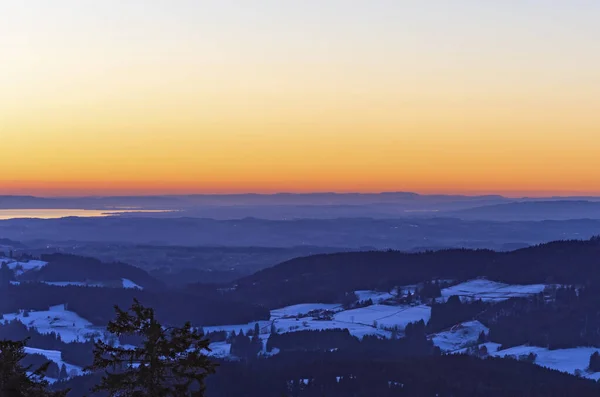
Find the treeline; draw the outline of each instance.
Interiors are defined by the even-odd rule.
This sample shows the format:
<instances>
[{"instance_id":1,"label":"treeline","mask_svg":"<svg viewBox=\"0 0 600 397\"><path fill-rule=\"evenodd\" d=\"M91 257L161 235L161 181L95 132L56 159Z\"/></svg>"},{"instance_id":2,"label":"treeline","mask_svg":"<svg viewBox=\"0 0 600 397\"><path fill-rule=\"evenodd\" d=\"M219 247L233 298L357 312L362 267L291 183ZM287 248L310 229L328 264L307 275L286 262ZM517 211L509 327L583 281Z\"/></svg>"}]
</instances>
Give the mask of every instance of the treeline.
<instances>
[{"instance_id":1,"label":"treeline","mask_svg":"<svg viewBox=\"0 0 600 397\"><path fill-rule=\"evenodd\" d=\"M20 277L22 280L37 281L84 281L88 280L97 281L119 281L123 278L128 279L145 288L156 288L165 287L163 283L149 275L146 271L137 267L118 262L104 263L98 259L74 255L54 253L55 254L41 254L41 260L49 263L47 265L35 272L27 272Z\"/></svg>"},{"instance_id":2,"label":"treeline","mask_svg":"<svg viewBox=\"0 0 600 397\"><path fill-rule=\"evenodd\" d=\"M35 329L26 327L24 324L17 320L13 320L0 325L0 340L7 340L20 341L27 340L29 346L45 350L51 350L60 351L62 354L63 361L79 366L83 367L91 365L93 358L93 341L87 341L67 343L63 342L59 335L53 332L49 334L41 334Z\"/></svg>"},{"instance_id":3,"label":"treeline","mask_svg":"<svg viewBox=\"0 0 600 397\"><path fill-rule=\"evenodd\" d=\"M412 356L437 355L441 354L439 349L426 337L426 324L422 321L407 324L404 337L388 339L373 335L367 335L360 339L354 336L346 329L338 329L303 331L279 334L271 334L267 343L267 352L276 349L282 352L311 351L327 352L336 351L341 355L351 357L358 355L364 358L385 359Z\"/></svg>"},{"instance_id":4,"label":"treeline","mask_svg":"<svg viewBox=\"0 0 600 397\"><path fill-rule=\"evenodd\" d=\"M455 396L510 397L535 396L539 397L596 396L600 393L600 386L594 382L514 360L492 358L484 360L462 355L408 357L386 360L365 358L358 355L351 358L339 352L295 352L280 354L272 358L251 363L222 362L216 375L207 380L207 396L279 397L283 395L293 397L320 397L324 395L334 397L411 396L430 396L451 397Z\"/></svg>"},{"instance_id":5,"label":"treeline","mask_svg":"<svg viewBox=\"0 0 600 397\"><path fill-rule=\"evenodd\" d=\"M541 294L536 295L527 299L512 299L494 306L482 316L482 321L486 322L490 329L490 339L501 344L505 347L528 344L556 349L583 346L600 346L600 284L595 283L577 288L573 287L558 288L547 297Z\"/></svg>"},{"instance_id":6,"label":"treeline","mask_svg":"<svg viewBox=\"0 0 600 397\"><path fill-rule=\"evenodd\" d=\"M240 324L269 319L270 313L267 309L250 303L238 302L222 295L219 291L212 289L197 291L193 294L180 292L175 290L164 290L160 291L108 288L68 286L60 287L37 283L26 283L19 285L8 285L0 286L0 313L12 313L27 309L32 310L48 310L49 306L63 304L67 304L68 308L96 325L105 325L114 315L114 305L125 306L135 298L142 300L155 308L157 316L165 324L179 324L191 319L194 325L203 326L226 324Z\"/></svg>"},{"instance_id":7,"label":"treeline","mask_svg":"<svg viewBox=\"0 0 600 397\"><path fill-rule=\"evenodd\" d=\"M431 307L431 316L427 325L427 330L430 334L442 331L462 322L468 321L479 318L481 314L492 305L478 300L471 302L462 302L458 296L450 296L446 302L442 303L434 303Z\"/></svg>"},{"instance_id":8,"label":"treeline","mask_svg":"<svg viewBox=\"0 0 600 397\"><path fill-rule=\"evenodd\" d=\"M365 289L388 291L393 287L419 283L425 280L444 279L464 280L482 276L498 281L517 284L542 283L577 284L593 281L600 282L597 259L600 255L600 237L587 241L560 241L506 253L495 252L487 250L470 250L462 249L415 253L408 253L393 251L353 252L312 256L292 260L237 281L237 288L230 293L242 299L250 299L255 302L260 302L272 308L305 302L317 301L327 303L339 302L347 292Z\"/></svg>"}]
</instances>

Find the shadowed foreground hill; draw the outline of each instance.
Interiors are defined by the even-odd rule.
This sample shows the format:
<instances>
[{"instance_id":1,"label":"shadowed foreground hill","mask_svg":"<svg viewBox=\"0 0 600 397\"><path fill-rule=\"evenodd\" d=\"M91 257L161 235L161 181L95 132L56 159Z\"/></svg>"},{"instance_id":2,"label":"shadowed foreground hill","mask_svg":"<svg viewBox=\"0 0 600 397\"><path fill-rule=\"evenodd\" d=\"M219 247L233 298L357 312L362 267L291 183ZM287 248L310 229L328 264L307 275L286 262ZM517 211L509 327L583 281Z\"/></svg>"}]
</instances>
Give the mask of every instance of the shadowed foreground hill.
<instances>
[{"instance_id":1,"label":"shadowed foreground hill","mask_svg":"<svg viewBox=\"0 0 600 397\"><path fill-rule=\"evenodd\" d=\"M498 281L517 284L536 283L554 283L579 284L600 280L600 237L587 241L560 241L504 253L485 250L447 250L419 253L406 253L394 251L354 252L313 256L295 259L262 271L238 281L235 294L257 300L271 307L304 302L338 302L345 292L363 289L377 289L388 290L393 287L412 284L435 279L449 279L462 280L482 276Z\"/></svg>"},{"instance_id":2,"label":"shadowed foreground hill","mask_svg":"<svg viewBox=\"0 0 600 397\"><path fill-rule=\"evenodd\" d=\"M249 366L239 363L222 363L216 375L208 380L208 396L279 397L283 395L294 395L306 397L319 397L324 395L333 397L352 396L360 397L385 396L479 396L483 397L510 396L537 396L541 397L562 396L597 396L600 392L600 386L594 382L514 360L492 358L483 360L463 355L416 357L391 361L381 360L372 361L359 357L348 358L332 354L299 353L295 354L281 354L271 359L258 361Z\"/></svg>"}]
</instances>

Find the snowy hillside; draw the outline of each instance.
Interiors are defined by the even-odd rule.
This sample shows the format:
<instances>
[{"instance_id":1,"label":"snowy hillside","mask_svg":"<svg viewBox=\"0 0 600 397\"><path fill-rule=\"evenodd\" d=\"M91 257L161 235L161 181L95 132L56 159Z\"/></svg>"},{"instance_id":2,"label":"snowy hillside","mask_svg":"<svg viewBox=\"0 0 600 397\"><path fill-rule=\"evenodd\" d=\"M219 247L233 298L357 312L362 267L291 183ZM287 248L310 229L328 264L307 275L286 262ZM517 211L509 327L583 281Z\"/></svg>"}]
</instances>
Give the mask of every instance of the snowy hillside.
<instances>
[{"instance_id":1,"label":"snowy hillside","mask_svg":"<svg viewBox=\"0 0 600 397\"><path fill-rule=\"evenodd\" d=\"M397 327L403 330L410 322L417 322L421 320L427 322L431 315L431 307L423 305L415 306L402 305L398 306L376 305L345 311L335 314L334 319L341 322L352 324L372 325L377 324L378 327L385 328L392 328Z\"/></svg>"},{"instance_id":2,"label":"snowy hillside","mask_svg":"<svg viewBox=\"0 0 600 397\"><path fill-rule=\"evenodd\" d=\"M544 367L572 374L578 374L585 377L596 380L600 380L600 373L587 373L590 356L595 352L600 350L600 348L588 347L581 347L575 348L550 350L545 348L532 346L518 346L508 349L490 353L492 355L498 357L511 357L517 359L522 356L526 356L533 352L537 356L534 363Z\"/></svg>"},{"instance_id":3,"label":"snowy hillside","mask_svg":"<svg viewBox=\"0 0 600 397\"><path fill-rule=\"evenodd\" d=\"M488 328L478 321L472 321L456 325L449 330L433 335L432 338L433 343L437 346L444 352L452 352L477 344L480 333L483 332L487 335L490 332Z\"/></svg>"},{"instance_id":4,"label":"snowy hillside","mask_svg":"<svg viewBox=\"0 0 600 397\"><path fill-rule=\"evenodd\" d=\"M48 360L53 362L57 364L60 369L64 363L66 368L68 376L71 377L82 375L84 372L82 368L68 363L64 362L62 358L62 354L60 351L39 349L30 347L25 347L24 350L26 354L38 354L44 356Z\"/></svg>"},{"instance_id":5,"label":"snowy hillside","mask_svg":"<svg viewBox=\"0 0 600 397\"><path fill-rule=\"evenodd\" d=\"M458 296L462 299L480 299L484 301L489 301L496 302L510 299L516 297L525 297L543 292L547 286L543 284L525 285L510 285L484 279L474 279L448 288L442 289L442 297L446 299L453 295Z\"/></svg>"},{"instance_id":6,"label":"snowy hillside","mask_svg":"<svg viewBox=\"0 0 600 397\"><path fill-rule=\"evenodd\" d=\"M18 276L30 271L39 270L44 267L49 263L44 261L36 260L20 260L18 261L10 258L2 257L0 259L0 264L5 263L7 264L8 268L14 271L16 276Z\"/></svg>"},{"instance_id":7,"label":"snowy hillside","mask_svg":"<svg viewBox=\"0 0 600 397\"><path fill-rule=\"evenodd\" d=\"M36 329L39 333L48 334L53 332L61 336L62 341L67 343L77 341L83 341L91 337L100 338L104 337L104 329L95 326L90 322L73 312L66 310L64 305L51 306L48 311L33 311L16 313L3 315L3 322L10 321L17 319L28 327Z\"/></svg>"}]
</instances>

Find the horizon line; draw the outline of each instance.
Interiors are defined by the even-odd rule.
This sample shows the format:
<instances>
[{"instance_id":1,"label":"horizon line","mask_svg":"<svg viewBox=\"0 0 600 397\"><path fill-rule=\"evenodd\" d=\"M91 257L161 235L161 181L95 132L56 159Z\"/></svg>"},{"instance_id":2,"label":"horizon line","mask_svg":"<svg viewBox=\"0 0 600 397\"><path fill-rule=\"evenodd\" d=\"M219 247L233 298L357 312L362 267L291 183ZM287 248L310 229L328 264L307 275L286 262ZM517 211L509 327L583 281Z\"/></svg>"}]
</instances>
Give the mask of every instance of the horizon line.
<instances>
[{"instance_id":1,"label":"horizon line","mask_svg":"<svg viewBox=\"0 0 600 397\"><path fill-rule=\"evenodd\" d=\"M522 199L537 198L541 199L572 198L600 198L600 192L561 192L543 191L521 192L434 192L422 192L407 190L389 191L383 190L381 191L308 191L304 192L300 191L296 192L291 191L257 192L248 191L244 192L181 192L171 193L167 192L161 193L155 192L123 193L115 192L104 194L60 194L54 194L6 193L0 192L0 197L11 197L15 198L22 197L44 199L74 199L97 198L114 198L171 197L202 196L210 197L227 196L263 196L267 197L282 196L323 195L362 195L366 196L373 195L389 195L398 194L422 196L471 197L500 197L510 199Z\"/></svg>"}]
</instances>

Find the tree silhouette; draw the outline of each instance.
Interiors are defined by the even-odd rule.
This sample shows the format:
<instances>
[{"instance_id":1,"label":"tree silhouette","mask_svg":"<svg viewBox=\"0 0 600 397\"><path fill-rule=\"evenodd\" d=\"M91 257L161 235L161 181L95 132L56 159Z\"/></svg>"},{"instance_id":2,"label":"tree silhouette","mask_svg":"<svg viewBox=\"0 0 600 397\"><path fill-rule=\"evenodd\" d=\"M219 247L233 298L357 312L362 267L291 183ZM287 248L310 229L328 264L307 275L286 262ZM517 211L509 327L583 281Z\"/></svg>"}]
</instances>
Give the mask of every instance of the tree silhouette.
<instances>
[{"instance_id":1,"label":"tree silhouette","mask_svg":"<svg viewBox=\"0 0 600 397\"><path fill-rule=\"evenodd\" d=\"M136 299L128 312L115 305L116 319L110 322L107 327L108 332L118 337L127 336L139 336L143 340L139 347L127 348L120 346L113 346L100 340L95 344L93 365L89 369L93 371L103 370L104 375L100 383L91 390L95 392L106 392L109 396L130 397L199 397L204 396L205 378L215 372L216 365L210 361L204 352L209 352L209 341L188 323L181 327L164 328L156 319L153 309L144 307Z\"/></svg>"},{"instance_id":2,"label":"tree silhouette","mask_svg":"<svg viewBox=\"0 0 600 397\"><path fill-rule=\"evenodd\" d=\"M24 350L25 346L25 342L19 342L4 340L0 342L0 396L15 397L65 397L69 390L54 392L48 391L48 382L43 379L50 362L48 362L37 369L33 371L32 366L26 367L22 366L21 361L27 356Z\"/></svg>"}]
</instances>

